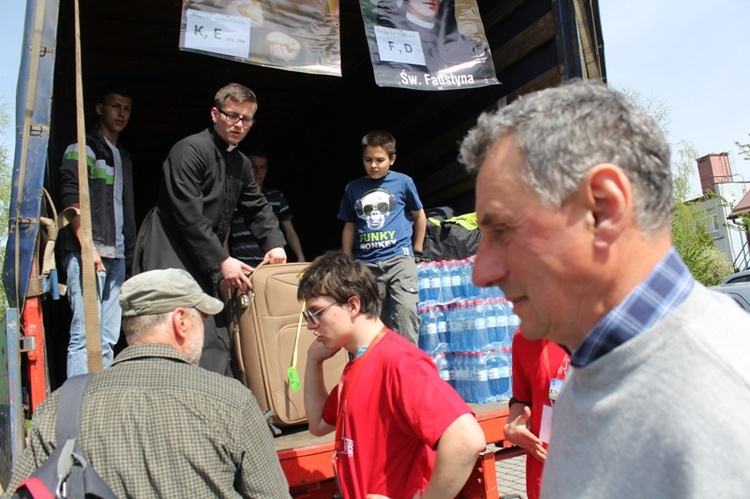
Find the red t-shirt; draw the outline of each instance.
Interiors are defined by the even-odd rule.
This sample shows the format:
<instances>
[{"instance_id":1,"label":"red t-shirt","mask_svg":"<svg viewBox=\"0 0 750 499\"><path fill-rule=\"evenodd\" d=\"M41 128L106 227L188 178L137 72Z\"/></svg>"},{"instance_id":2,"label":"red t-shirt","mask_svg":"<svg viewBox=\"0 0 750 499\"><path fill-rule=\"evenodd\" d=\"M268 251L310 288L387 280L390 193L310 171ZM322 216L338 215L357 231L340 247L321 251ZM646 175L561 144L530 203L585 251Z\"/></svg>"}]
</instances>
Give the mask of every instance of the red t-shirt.
<instances>
[{"instance_id":1,"label":"red t-shirt","mask_svg":"<svg viewBox=\"0 0 750 499\"><path fill-rule=\"evenodd\" d=\"M346 399L341 401L345 408L343 412L342 438L337 466L342 489L346 498L365 498L367 494L379 494L393 498L412 497L417 490L423 490L430 478L434 464L437 444L444 431L461 415L473 412L450 385L440 378L436 367L429 356L398 334L389 330L364 356L349 362L342 376L343 384L354 383L345 389ZM340 384L330 394L324 409L323 421L335 426L338 411ZM361 367L354 369L361 360Z\"/></svg>"},{"instance_id":2,"label":"red t-shirt","mask_svg":"<svg viewBox=\"0 0 750 499\"><path fill-rule=\"evenodd\" d=\"M540 431L543 405L551 405L549 399L550 377L564 378L563 373L557 374L561 366L567 367L569 360L566 352L557 344L546 340L527 340L518 330L513 339L512 352L513 396L515 400L531 404L531 430L533 434L539 436ZM533 457L527 454L526 474L527 494L529 499L535 499L539 497L543 468L543 464ZM545 344L548 349L545 354Z\"/></svg>"}]
</instances>

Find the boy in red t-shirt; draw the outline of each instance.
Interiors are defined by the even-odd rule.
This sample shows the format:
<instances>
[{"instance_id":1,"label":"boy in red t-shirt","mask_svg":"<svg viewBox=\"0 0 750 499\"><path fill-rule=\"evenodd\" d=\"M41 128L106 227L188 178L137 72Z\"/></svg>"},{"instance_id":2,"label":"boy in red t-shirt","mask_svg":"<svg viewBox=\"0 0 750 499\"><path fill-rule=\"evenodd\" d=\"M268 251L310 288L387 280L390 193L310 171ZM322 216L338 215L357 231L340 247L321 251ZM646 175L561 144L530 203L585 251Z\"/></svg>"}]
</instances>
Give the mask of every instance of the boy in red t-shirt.
<instances>
[{"instance_id":1,"label":"boy in red t-shirt","mask_svg":"<svg viewBox=\"0 0 750 499\"><path fill-rule=\"evenodd\" d=\"M379 318L380 302L377 284L366 266L340 251L330 251L318 258L306 269L299 286L298 298L306 300L305 319L317 337L309 349L304 384L304 397L310 432L317 436L336 431L336 469L343 498L383 497L398 498L428 497L453 498L458 494L469 476L479 452L485 449L484 435L471 410L451 386L440 378L436 367L429 356L398 334L386 328ZM353 358L345 368L341 381L329 395L323 383L323 362L336 354L343 347Z\"/></svg>"}]
</instances>

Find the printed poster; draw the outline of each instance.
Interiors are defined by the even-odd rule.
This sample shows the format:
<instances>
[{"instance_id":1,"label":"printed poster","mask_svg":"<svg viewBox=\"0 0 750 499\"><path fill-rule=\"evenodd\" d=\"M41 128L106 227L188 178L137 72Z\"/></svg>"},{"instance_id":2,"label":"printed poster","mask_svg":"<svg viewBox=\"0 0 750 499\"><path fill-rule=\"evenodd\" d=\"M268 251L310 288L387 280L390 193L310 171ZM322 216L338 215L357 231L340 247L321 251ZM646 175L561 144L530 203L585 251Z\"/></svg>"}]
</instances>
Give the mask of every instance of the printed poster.
<instances>
[{"instance_id":1,"label":"printed poster","mask_svg":"<svg viewBox=\"0 0 750 499\"><path fill-rule=\"evenodd\" d=\"M339 11L339 0L183 0L180 40L180 49L262 66L307 73L341 76L341 61Z\"/></svg>"},{"instance_id":2,"label":"printed poster","mask_svg":"<svg viewBox=\"0 0 750 499\"><path fill-rule=\"evenodd\" d=\"M370 52L376 84L381 86L433 91L477 87L498 84L489 47L475 0L359 0Z\"/></svg>"}]
</instances>

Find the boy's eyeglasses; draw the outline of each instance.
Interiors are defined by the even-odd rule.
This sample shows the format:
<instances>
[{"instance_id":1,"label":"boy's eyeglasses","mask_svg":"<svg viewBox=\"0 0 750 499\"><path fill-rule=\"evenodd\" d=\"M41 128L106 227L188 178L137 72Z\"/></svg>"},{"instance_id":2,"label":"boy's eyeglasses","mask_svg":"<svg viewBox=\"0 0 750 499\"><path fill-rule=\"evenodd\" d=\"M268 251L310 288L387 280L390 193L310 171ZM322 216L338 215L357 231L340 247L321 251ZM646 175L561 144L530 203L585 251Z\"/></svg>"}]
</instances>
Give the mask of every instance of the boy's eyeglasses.
<instances>
[{"instance_id":1,"label":"boy's eyeglasses","mask_svg":"<svg viewBox=\"0 0 750 499\"><path fill-rule=\"evenodd\" d=\"M322 308L312 312L308 309L303 310L302 313L303 317L309 322L307 323L318 324L318 316L326 310L333 305L339 303L334 300Z\"/></svg>"},{"instance_id":2,"label":"boy's eyeglasses","mask_svg":"<svg viewBox=\"0 0 750 499\"><path fill-rule=\"evenodd\" d=\"M227 122L233 125L241 121L244 126L252 127L254 123L254 119L249 117L242 117L235 113L228 113L221 109L217 108L218 111L224 115Z\"/></svg>"}]
</instances>

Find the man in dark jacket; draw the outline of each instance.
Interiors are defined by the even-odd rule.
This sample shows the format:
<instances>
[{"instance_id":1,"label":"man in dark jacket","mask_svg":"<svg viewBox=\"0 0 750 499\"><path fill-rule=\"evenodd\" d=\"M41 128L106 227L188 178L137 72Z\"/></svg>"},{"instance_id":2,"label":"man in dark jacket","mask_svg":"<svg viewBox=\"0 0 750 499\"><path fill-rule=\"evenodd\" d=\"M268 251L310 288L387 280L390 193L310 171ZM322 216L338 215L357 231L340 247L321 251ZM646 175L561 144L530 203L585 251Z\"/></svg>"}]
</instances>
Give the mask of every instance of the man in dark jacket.
<instances>
[{"instance_id":1,"label":"man in dark jacket","mask_svg":"<svg viewBox=\"0 0 750 499\"><path fill-rule=\"evenodd\" d=\"M232 215L236 208L241 211L250 230L258 237L270 263L286 263L285 241L273 211L254 179L250 160L236 147L244 139L252 125L257 106L255 94L248 88L232 82L217 92L211 112L213 127L179 141L172 149L163 165L164 180L161 186L156 205L146 216L138 236L134 266L135 273L154 269L179 268L186 269L209 295L218 296L218 283L222 278L230 288L246 289L251 284L246 275L252 268L229 255L225 244L231 225ZM207 318L205 325L205 341L200 365L214 372L230 375L230 342L223 314Z\"/></svg>"},{"instance_id":2,"label":"man in dark jacket","mask_svg":"<svg viewBox=\"0 0 750 499\"><path fill-rule=\"evenodd\" d=\"M119 134L125 129L131 116L132 99L127 91L113 88L105 91L95 108L100 120L87 135L86 143L93 246L93 259L97 276L97 292L102 346L103 366L108 367L113 361L113 347L119 340L121 322L121 310L118 299L128 268L132 265L136 234L134 209L131 159L129 154L118 142ZM81 283L81 251L82 237L80 215L75 215L63 232L63 263L67 272L68 297L72 311L67 361L67 377L88 372L82 288ZM78 144L71 144L65 152L61 169L61 200L66 209L79 209Z\"/></svg>"}]
</instances>

